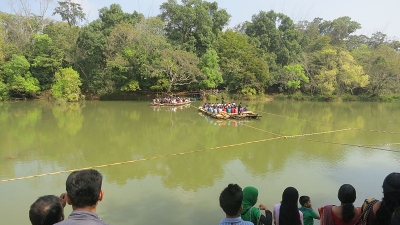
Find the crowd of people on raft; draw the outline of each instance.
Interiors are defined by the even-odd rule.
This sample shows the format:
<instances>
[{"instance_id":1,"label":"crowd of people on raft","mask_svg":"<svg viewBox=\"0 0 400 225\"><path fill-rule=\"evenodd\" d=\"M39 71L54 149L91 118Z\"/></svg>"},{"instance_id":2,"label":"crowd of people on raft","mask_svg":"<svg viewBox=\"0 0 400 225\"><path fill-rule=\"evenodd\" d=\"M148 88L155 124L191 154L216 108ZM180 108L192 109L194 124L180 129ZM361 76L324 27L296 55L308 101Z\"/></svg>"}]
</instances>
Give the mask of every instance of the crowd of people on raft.
<instances>
[{"instance_id":1,"label":"crowd of people on raft","mask_svg":"<svg viewBox=\"0 0 400 225\"><path fill-rule=\"evenodd\" d=\"M220 193L219 200L220 206L227 216L221 220L220 225L272 225L273 221L275 225L312 225L315 219L320 219L322 225L400 225L400 173L392 172L383 180L383 196L382 200L366 199L362 207L355 207L356 191L352 185L344 184L339 188L338 197L341 205L327 205L318 209L319 215L313 210L310 197L306 196L299 197L298 191L293 187L287 187L283 192L281 202L275 205L272 212L263 204L256 205L259 193L257 188L250 186L243 188L236 184L230 184ZM66 183L66 192L59 197L52 195L41 196L30 206L29 217L32 225L108 225L96 213L96 208L99 202L103 200L104 193L102 189L102 176L96 169L73 171L68 177ZM64 217L64 208L66 204L71 205L73 210L66 220ZM302 207L298 209L298 201Z\"/></svg>"},{"instance_id":2,"label":"crowd of people on raft","mask_svg":"<svg viewBox=\"0 0 400 225\"><path fill-rule=\"evenodd\" d=\"M152 104L177 104L181 103L190 102L190 100L189 98L173 97L166 97L162 98L155 98L152 100Z\"/></svg>"},{"instance_id":3,"label":"crowd of people on raft","mask_svg":"<svg viewBox=\"0 0 400 225\"><path fill-rule=\"evenodd\" d=\"M229 114L241 114L244 112L249 110L248 106L242 107L242 103L237 104L235 102L231 103L205 103L202 108L208 112L216 114L220 114L221 112L225 112Z\"/></svg>"}]
</instances>

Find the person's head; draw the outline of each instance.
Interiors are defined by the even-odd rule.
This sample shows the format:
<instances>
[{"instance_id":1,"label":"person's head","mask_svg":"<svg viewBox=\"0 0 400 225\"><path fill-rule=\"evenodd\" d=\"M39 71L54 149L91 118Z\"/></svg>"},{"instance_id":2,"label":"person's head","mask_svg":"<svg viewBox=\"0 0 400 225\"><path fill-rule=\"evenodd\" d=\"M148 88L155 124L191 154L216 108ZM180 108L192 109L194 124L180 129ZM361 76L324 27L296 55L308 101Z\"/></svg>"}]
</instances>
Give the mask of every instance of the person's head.
<instances>
[{"instance_id":1,"label":"person's head","mask_svg":"<svg viewBox=\"0 0 400 225\"><path fill-rule=\"evenodd\" d=\"M103 191L101 190L102 182L102 175L98 171L93 169L84 170L72 172L68 177L66 183L67 198L67 202L76 208L81 208L91 206L96 206L98 202L102 200L103 196Z\"/></svg>"},{"instance_id":2,"label":"person's head","mask_svg":"<svg viewBox=\"0 0 400 225\"><path fill-rule=\"evenodd\" d=\"M383 190L383 194L386 201L389 202L390 202L398 206L400 206L400 173L391 173L385 178L382 186Z\"/></svg>"},{"instance_id":3,"label":"person's head","mask_svg":"<svg viewBox=\"0 0 400 225\"><path fill-rule=\"evenodd\" d=\"M376 215L377 217L377 221L381 224L386 225L390 224L390 222L392 215L396 208L400 206L400 173L394 172L392 173L391 173L385 178L382 186L383 190L383 197L381 205L377 211Z\"/></svg>"},{"instance_id":4,"label":"person's head","mask_svg":"<svg viewBox=\"0 0 400 225\"><path fill-rule=\"evenodd\" d=\"M280 225L300 225L301 223L300 216L297 205L298 200L299 196L297 189L293 187L289 187L284 190L284 191L282 195L282 201L280 209L279 222Z\"/></svg>"},{"instance_id":5,"label":"person's head","mask_svg":"<svg viewBox=\"0 0 400 225\"><path fill-rule=\"evenodd\" d=\"M311 205L311 201L309 196L302 196L299 198L299 202L301 206L306 207L310 207Z\"/></svg>"},{"instance_id":6,"label":"person's head","mask_svg":"<svg viewBox=\"0 0 400 225\"><path fill-rule=\"evenodd\" d=\"M236 184L229 184L221 193L219 199L220 205L223 210L226 214L228 216L236 216L242 208L243 191L242 190L240 186Z\"/></svg>"},{"instance_id":7,"label":"person's head","mask_svg":"<svg viewBox=\"0 0 400 225\"><path fill-rule=\"evenodd\" d=\"M258 196L258 189L254 188L256 187L248 186L243 189L243 199L242 204L245 209L247 208L245 207L250 207L254 206L257 202Z\"/></svg>"},{"instance_id":8,"label":"person's head","mask_svg":"<svg viewBox=\"0 0 400 225\"><path fill-rule=\"evenodd\" d=\"M355 214L354 210L354 206L353 203L355 202L356 198L356 191L354 187L352 185L348 184L344 184L339 188L338 195L338 199L340 200L342 207L342 219L344 222L348 222L352 220Z\"/></svg>"},{"instance_id":9,"label":"person's head","mask_svg":"<svg viewBox=\"0 0 400 225\"><path fill-rule=\"evenodd\" d=\"M348 184L343 184L339 189L338 194L338 198L342 204L351 204L355 202L356 198L356 191L354 187L352 185Z\"/></svg>"},{"instance_id":10,"label":"person's head","mask_svg":"<svg viewBox=\"0 0 400 225\"><path fill-rule=\"evenodd\" d=\"M62 205L59 197L52 195L44 195L46 196L39 197L31 206L29 212L29 217L32 225L52 225L63 220L64 218L64 214Z\"/></svg>"}]
</instances>

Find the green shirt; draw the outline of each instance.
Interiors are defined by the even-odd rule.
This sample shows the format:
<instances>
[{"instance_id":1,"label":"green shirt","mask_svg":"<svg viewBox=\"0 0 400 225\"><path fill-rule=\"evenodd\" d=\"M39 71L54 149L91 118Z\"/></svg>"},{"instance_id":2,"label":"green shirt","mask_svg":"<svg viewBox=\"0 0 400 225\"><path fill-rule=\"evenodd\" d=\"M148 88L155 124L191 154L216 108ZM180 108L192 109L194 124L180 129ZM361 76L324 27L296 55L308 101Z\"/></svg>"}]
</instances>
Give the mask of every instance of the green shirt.
<instances>
[{"instance_id":1,"label":"green shirt","mask_svg":"<svg viewBox=\"0 0 400 225\"><path fill-rule=\"evenodd\" d=\"M313 219L317 219L319 216L310 208L304 207L300 207L299 210L303 213L303 217L304 225L313 225L314 223Z\"/></svg>"}]
</instances>

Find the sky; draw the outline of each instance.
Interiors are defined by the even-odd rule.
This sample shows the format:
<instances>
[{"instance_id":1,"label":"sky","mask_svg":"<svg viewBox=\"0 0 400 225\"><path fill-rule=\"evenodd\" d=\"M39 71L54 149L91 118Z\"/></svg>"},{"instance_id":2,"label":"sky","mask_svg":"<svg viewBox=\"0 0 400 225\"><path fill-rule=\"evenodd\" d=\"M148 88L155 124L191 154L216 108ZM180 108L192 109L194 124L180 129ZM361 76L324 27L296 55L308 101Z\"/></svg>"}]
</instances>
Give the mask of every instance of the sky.
<instances>
[{"instance_id":1,"label":"sky","mask_svg":"<svg viewBox=\"0 0 400 225\"><path fill-rule=\"evenodd\" d=\"M356 34L363 34L369 36L374 33L379 31L386 34L389 39L400 40L400 0L338 0L334 1L330 0L242 0L207 0L210 2L216 1L219 7L226 10L231 16L230 22L228 27L232 27L244 21L251 21L252 15L258 14L261 11L266 11L273 10L279 13L283 13L291 18L295 23L302 20L306 20L311 21L315 18L319 17L325 20L332 20L344 16L349 16L352 20L361 24L362 28ZM159 6L168 0L72 0L75 2L81 4L90 21L98 18L98 10L104 7L108 7L114 3L120 4L124 12L131 13L135 10L143 14L147 17L158 15L160 13ZM3 3L11 0L0 0L0 10L5 12ZM56 4L57 0L53 0L53 4L49 7L50 15ZM12 0L15 1L27 1L33 4L39 0Z\"/></svg>"}]
</instances>

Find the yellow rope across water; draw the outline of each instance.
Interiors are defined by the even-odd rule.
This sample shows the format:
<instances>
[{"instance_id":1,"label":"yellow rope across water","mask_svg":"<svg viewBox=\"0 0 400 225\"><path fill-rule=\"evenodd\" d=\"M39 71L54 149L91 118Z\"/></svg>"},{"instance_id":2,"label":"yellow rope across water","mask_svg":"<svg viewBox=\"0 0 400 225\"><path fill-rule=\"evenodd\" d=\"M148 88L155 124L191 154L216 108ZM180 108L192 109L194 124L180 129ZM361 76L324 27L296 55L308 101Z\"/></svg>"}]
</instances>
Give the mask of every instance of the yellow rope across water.
<instances>
[{"instance_id":1,"label":"yellow rope across water","mask_svg":"<svg viewBox=\"0 0 400 225\"><path fill-rule=\"evenodd\" d=\"M347 131L352 130L358 130L365 131L386 133L395 134L400 134L396 132L378 131L374 130L367 130L356 128L348 128L337 130L306 134L286 136L268 131L245 124L244 126L277 136L277 137L259 140L239 143L235 144L228 145L215 147L206 149L170 154L161 156L157 156L146 158L114 163L100 165L89 167L60 171L27 176L9 179L0 180L0 182L7 182L27 179L65 173L70 173L75 171L96 168L100 168L133 163L163 158L174 156L178 156L214 150L250 144L263 142L281 139L294 138L307 141L340 145L350 146L355 147L360 147L378 150L400 153L399 151L392 150L374 147L377 146L385 146L400 145L400 143L393 143L370 145L359 145L342 143L300 138L301 137L318 135L332 133ZM283 117L296 119L316 123L339 127L339 126L323 123L301 119L285 116L269 113L264 113L267 114Z\"/></svg>"},{"instance_id":2,"label":"yellow rope across water","mask_svg":"<svg viewBox=\"0 0 400 225\"><path fill-rule=\"evenodd\" d=\"M387 146L400 145L400 143L387 143L383 144L365 145L360 145L343 143L327 141L324 141L311 139L299 138L301 137L317 135L332 133L347 131L352 130L358 130L360 129L349 128L345 128L347 129L343 129L331 131L327 131L315 133L297 135L285 136L280 135L280 137L282 137L286 139L289 138L295 138L299 140L303 140L313 142L324 143L331 144L348 146L355 147L359 147L384 151L399 153L400 153L400 151L387 149L381 148L377 148L377 146ZM247 127L261 131L268 133L273 133L268 131L245 124L242 126L247 126Z\"/></svg>"},{"instance_id":3,"label":"yellow rope across water","mask_svg":"<svg viewBox=\"0 0 400 225\"><path fill-rule=\"evenodd\" d=\"M315 121L304 119L297 118L288 116L271 113L267 112L259 111L253 111L255 112L280 117L288 118L306 122L319 124L323 125L327 125L335 127L344 127L342 126L326 123L320 122L319 121ZM382 131L378 130L374 130L358 128L344 128L347 129L351 129L355 130L371 132L380 133L396 134L400 134L400 132Z\"/></svg>"},{"instance_id":4,"label":"yellow rope across water","mask_svg":"<svg viewBox=\"0 0 400 225\"><path fill-rule=\"evenodd\" d=\"M161 156L157 156L146 158L121 162L106 164L89 167L74 169L67 170L54 172L40 174L21 177L9 179L0 180L0 182L7 182L27 179L46 176L51 175L53 175L65 173L70 173L75 171L89 169L100 168L119 165L126 164L134 163L143 161L147 161L157 159L169 157L174 156L178 156L207 151L239 146L250 144L263 142L280 139L284 137L274 137L276 138L271 138L253 141L245 142L234 144L222 146L219 146L206 149L189 151L187 152L175 153Z\"/></svg>"}]
</instances>

